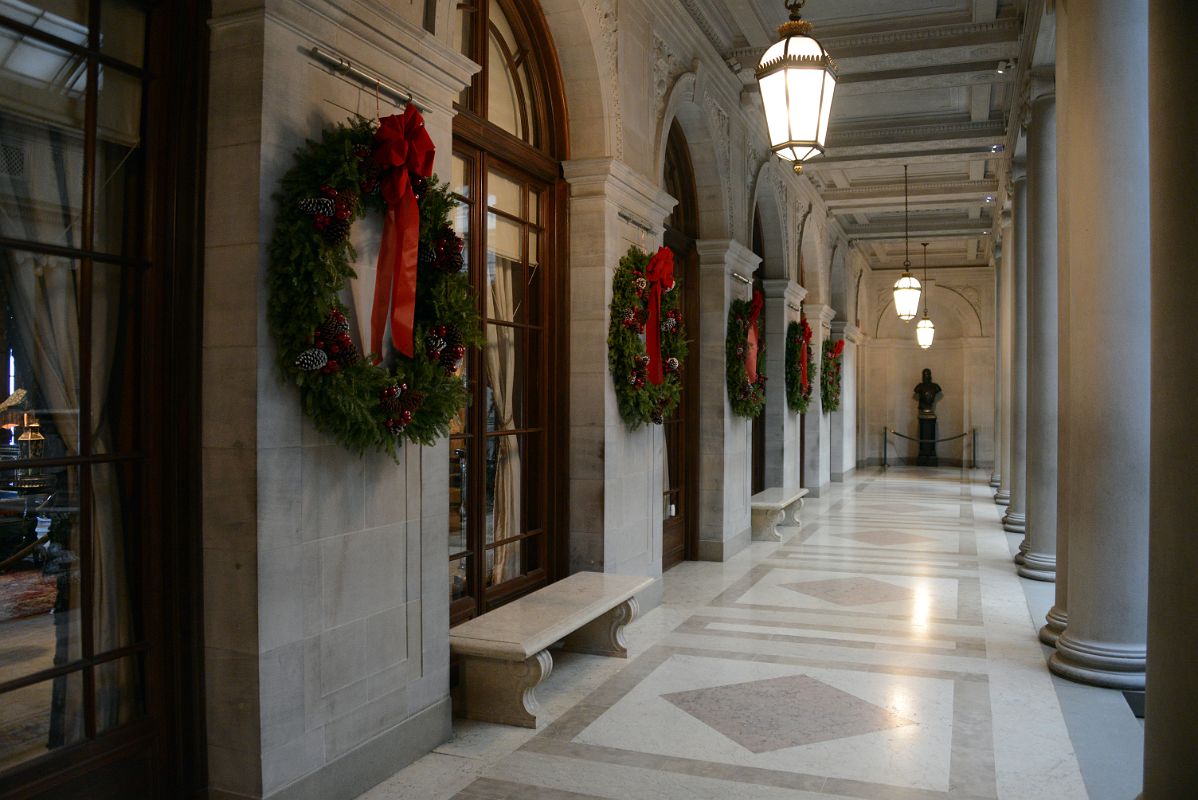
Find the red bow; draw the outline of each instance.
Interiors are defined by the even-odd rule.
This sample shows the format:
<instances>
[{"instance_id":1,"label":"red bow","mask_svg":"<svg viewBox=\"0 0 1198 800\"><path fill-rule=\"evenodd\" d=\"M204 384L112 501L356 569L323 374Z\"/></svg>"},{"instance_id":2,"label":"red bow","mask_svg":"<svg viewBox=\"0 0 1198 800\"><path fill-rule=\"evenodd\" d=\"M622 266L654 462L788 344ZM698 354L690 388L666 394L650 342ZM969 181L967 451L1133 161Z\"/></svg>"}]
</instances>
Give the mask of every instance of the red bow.
<instances>
[{"instance_id":1,"label":"red bow","mask_svg":"<svg viewBox=\"0 0 1198 800\"><path fill-rule=\"evenodd\" d=\"M844 340L838 340L834 345L832 349L831 354L833 358L838 358L842 353L844 349L845 344Z\"/></svg>"},{"instance_id":2,"label":"red bow","mask_svg":"<svg viewBox=\"0 0 1198 800\"><path fill-rule=\"evenodd\" d=\"M750 383L756 383L758 377L757 368L757 362L759 335L757 324L763 309L763 297L761 291L755 289L753 293L748 321L747 343L745 365L746 377Z\"/></svg>"},{"instance_id":3,"label":"red bow","mask_svg":"<svg viewBox=\"0 0 1198 800\"><path fill-rule=\"evenodd\" d=\"M810 327L806 320L802 320L802 341L800 361L800 378L801 388L804 393L808 390L810 383L809 378L808 345L812 337L812 332Z\"/></svg>"},{"instance_id":4,"label":"red bow","mask_svg":"<svg viewBox=\"0 0 1198 800\"><path fill-rule=\"evenodd\" d=\"M414 325L420 218L419 205L411 184L412 175L428 179L432 174L435 147L424 126L423 118L413 105L408 105L402 115L393 115L382 119L375 135L374 159L384 170L381 190L387 206L378 260L374 298L371 316L371 352L381 355L383 335L388 319L391 323L391 340L397 351L410 358L414 356Z\"/></svg>"},{"instance_id":5,"label":"red bow","mask_svg":"<svg viewBox=\"0 0 1198 800\"><path fill-rule=\"evenodd\" d=\"M650 259L645 271L649 291L648 314L646 325L646 351L650 360L648 365L647 376L651 384L659 385L664 381L661 353L661 336L660 307L663 290L671 289L674 285L674 261L673 252L665 247L660 247L656 254Z\"/></svg>"}]
</instances>

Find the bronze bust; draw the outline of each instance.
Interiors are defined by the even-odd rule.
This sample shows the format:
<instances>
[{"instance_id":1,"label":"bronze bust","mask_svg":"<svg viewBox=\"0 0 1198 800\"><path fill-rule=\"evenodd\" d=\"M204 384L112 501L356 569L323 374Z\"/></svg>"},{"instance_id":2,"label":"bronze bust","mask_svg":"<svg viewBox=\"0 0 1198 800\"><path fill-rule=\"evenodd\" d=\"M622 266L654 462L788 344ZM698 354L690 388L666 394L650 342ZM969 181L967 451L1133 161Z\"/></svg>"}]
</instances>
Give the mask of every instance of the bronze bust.
<instances>
[{"instance_id":1,"label":"bronze bust","mask_svg":"<svg viewBox=\"0 0 1198 800\"><path fill-rule=\"evenodd\" d=\"M935 418L934 406L935 402L942 394L941 387L932 380L931 370L925 368L922 372L922 382L915 387L914 392L919 404L919 416L923 418Z\"/></svg>"}]
</instances>

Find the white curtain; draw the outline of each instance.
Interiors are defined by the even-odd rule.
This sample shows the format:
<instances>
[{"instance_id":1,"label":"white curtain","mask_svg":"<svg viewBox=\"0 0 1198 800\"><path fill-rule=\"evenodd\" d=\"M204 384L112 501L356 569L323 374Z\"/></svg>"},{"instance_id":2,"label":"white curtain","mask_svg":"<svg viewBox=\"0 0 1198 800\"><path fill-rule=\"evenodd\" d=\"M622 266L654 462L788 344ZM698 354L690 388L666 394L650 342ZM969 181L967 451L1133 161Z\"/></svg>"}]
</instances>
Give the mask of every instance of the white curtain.
<instances>
[{"instance_id":1,"label":"white curtain","mask_svg":"<svg viewBox=\"0 0 1198 800\"><path fill-rule=\"evenodd\" d=\"M4 278L14 337L20 344L18 367L31 370L44 409L27 406L43 420L50 419L68 454L79 452L79 309L81 285L78 261L6 250ZM23 124L0 112L0 140L22 146L29 167L18 177L0 178L0 231L4 236L77 247L83 159L81 140L45 125ZM94 646L97 653L131 644L132 629L116 471L111 465L92 467L92 496L79 498L76 472L70 470L67 496L91 503ZM91 390L93 452L111 452L107 403L120 315L120 270L96 263L93 267ZM96 671L97 725L102 729L127 721L131 707L131 690L137 678L130 658ZM78 740L83 728L81 682L76 678L56 681L51 737L64 737L51 745ZM66 591L68 613L55 615L58 638L54 663L63 664L80 657L78 564L68 580L60 581L60 591ZM106 204L106 172L113 171L116 161L105 158L106 148L101 146L96 165L101 187L97 205L97 225L105 224L105 212L112 214L111 225L120 226L121 203ZM79 517L73 508L69 551L80 553Z\"/></svg>"},{"instance_id":2,"label":"white curtain","mask_svg":"<svg viewBox=\"0 0 1198 800\"><path fill-rule=\"evenodd\" d=\"M485 357L488 382L496 415L496 430L507 430L515 427L514 398L517 367L517 328L488 324ZM521 534L521 490L522 468L518 436L497 436L493 521L494 541L500 541ZM495 262L489 289L486 294L487 316L493 319L511 320L516 315L512 276L520 267L493 253L489 255ZM498 584L520 574L519 556L522 541L495 548L490 571L490 584Z\"/></svg>"}]
</instances>

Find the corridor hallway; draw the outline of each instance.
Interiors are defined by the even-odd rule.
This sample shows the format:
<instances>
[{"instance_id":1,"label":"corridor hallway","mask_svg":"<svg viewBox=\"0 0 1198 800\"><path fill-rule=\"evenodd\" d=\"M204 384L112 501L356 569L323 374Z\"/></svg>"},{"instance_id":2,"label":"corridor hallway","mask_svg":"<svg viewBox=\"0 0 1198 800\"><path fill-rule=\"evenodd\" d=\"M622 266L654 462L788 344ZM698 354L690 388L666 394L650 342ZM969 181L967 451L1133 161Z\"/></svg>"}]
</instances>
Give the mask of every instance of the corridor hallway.
<instances>
[{"instance_id":1,"label":"corridor hallway","mask_svg":"<svg viewBox=\"0 0 1198 800\"><path fill-rule=\"evenodd\" d=\"M628 628L631 661L556 653L554 672L537 690L549 721L535 732L455 719L454 739L366 794L360 800L651 798L655 800L823 798L1134 798L1140 784L1141 727L1118 692L1069 685L1051 677L1035 633L1043 615L1028 611L1051 597L1051 585L1020 581L1010 561L1015 541L1002 532L996 507L981 472L953 469L894 468L862 471L804 507L802 529L784 529L784 545L758 543L726 563L686 562L665 575L664 601Z\"/></svg>"}]
</instances>

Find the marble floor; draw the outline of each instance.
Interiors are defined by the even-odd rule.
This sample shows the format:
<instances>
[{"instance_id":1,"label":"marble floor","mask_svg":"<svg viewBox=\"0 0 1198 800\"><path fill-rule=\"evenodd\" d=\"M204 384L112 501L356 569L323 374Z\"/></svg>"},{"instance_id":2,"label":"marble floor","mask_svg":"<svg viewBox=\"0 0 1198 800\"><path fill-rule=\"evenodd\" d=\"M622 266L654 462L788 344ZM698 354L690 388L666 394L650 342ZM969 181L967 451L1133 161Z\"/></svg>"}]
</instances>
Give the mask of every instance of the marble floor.
<instances>
[{"instance_id":1,"label":"marble floor","mask_svg":"<svg viewBox=\"0 0 1198 800\"><path fill-rule=\"evenodd\" d=\"M802 528L782 529L790 538L781 545L758 543L725 564L686 562L665 575L664 601L628 628L631 661L557 652L553 674L537 690L548 720L536 732L457 719L451 740L359 800L465 800L601 798L632 800L831 798L1132 798L1139 783L1141 728L1117 692L1068 686L1049 675L1036 631L1050 584L1027 588L1011 566L1011 548L982 472L896 468L861 473L805 505Z\"/></svg>"}]
</instances>

